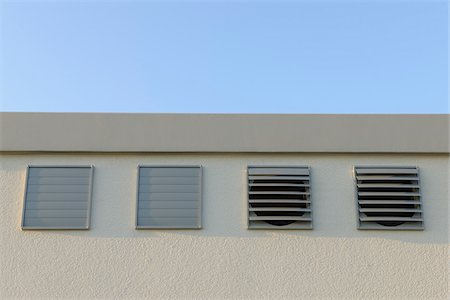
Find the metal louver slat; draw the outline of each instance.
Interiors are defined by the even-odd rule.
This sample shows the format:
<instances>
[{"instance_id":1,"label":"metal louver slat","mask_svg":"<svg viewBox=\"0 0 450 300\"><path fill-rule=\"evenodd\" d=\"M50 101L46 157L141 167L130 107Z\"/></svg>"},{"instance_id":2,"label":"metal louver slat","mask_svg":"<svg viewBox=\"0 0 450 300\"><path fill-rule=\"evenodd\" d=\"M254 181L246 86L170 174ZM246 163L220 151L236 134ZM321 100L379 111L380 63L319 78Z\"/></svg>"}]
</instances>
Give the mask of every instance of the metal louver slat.
<instances>
[{"instance_id":1,"label":"metal louver slat","mask_svg":"<svg viewBox=\"0 0 450 300\"><path fill-rule=\"evenodd\" d=\"M419 179L419 177L415 176L405 177L407 176L397 176L393 175L395 176L357 176L355 177L359 180L375 181L379 181L379 180L388 182L391 181L403 181L407 180L407 181L411 180L418 181Z\"/></svg>"},{"instance_id":2,"label":"metal louver slat","mask_svg":"<svg viewBox=\"0 0 450 300\"><path fill-rule=\"evenodd\" d=\"M255 192L249 192L250 195L287 195L309 195L309 192L301 192L283 191L259 191Z\"/></svg>"},{"instance_id":3,"label":"metal louver slat","mask_svg":"<svg viewBox=\"0 0 450 300\"><path fill-rule=\"evenodd\" d=\"M249 176L249 180L261 180L265 181L266 180L270 180L274 182L276 182L280 180L299 181L309 181L309 176Z\"/></svg>"},{"instance_id":4,"label":"metal louver slat","mask_svg":"<svg viewBox=\"0 0 450 300\"><path fill-rule=\"evenodd\" d=\"M359 229L403 230L423 230L422 203L419 180L419 172L417 167L369 166L363 167L355 167L355 173L357 196L357 204L359 215L358 219Z\"/></svg>"},{"instance_id":5,"label":"metal louver slat","mask_svg":"<svg viewBox=\"0 0 450 300\"><path fill-rule=\"evenodd\" d=\"M414 196L420 196L420 193L416 193L400 192L390 191L392 192L358 192L358 195L361 196L384 196L395 197Z\"/></svg>"},{"instance_id":6,"label":"metal louver slat","mask_svg":"<svg viewBox=\"0 0 450 300\"><path fill-rule=\"evenodd\" d=\"M249 200L249 203L275 203L273 202L280 203L311 203L311 201L309 200L301 200L283 199L258 199L256 200Z\"/></svg>"},{"instance_id":7,"label":"metal louver slat","mask_svg":"<svg viewBox=\"0 0 450 300\"><path fill-rule=\"evenodd\" d=\"M410 204L408 205L417 204L421 204L421 202L420 201L406 200L359 200L358 202L360 205L375 204L389 205L402 204Z\"/></svg>"},{"instance_id":8,"label":"metal louver slat","mask_svg":"<svg viewBox=\"0 0 450 300\"><path fill-rule=\"evenodd\" d=\"M279 217L273 216L266 216L262 217L258 216L251 216L249 217L250 221L309 221L313 220L309 217L305 217L289 216L277 216Z\"/></svg>"},{"instance_id":9,"label":"metal louver slat","mask_svg":"<svg viewBox=\"0 0 450 300\"><path fill-rule=\"evenodd\" d=\"M372 168L360 168L356 170L356 174L371 174L369 175L378 174L387 174L391 175L396 174L416 174L418 173L416 168L414 167L408 168L410 167L398 168L381 167L379 168L374 167Z\"/></svg>"},{"instance_id":10,"label":"metal louver slat","mask_svg":"<svg viewBox=\"0 0 450 300\"><path fill-rule=\"evenodd\" d=\"M310 190L310 172L309 167L275 166L277 167L261 166L248 166L248 173L247 181L248 193L248 229L312 229L312 224Z\"/></svg>"},{"instance_id":11,"label":"metal louver slat","mask_svg":"<svg viewBox=\"0 0 450 300\"><path fill-rule=\"evenodd\" d=\"M363 221L368 221L368 222L372 221L376 222L383 221L387 221L402 222L406 221L411 222L421 222L423 221L422 218L401 217L360 217L360 220Z\"/></svg>"},{"instance_id":12,"label":"metal louver slat","mask_svg":"<svg viewBox=\"0 0 450 300\"><path fill-rule=\"evenodd\" d=\"M261 208L249 208L249 211L298 211L309 212L312 210L308 208L298 208L280 207L263 207Z\"/></svg>"},{"instance_id":13,"label":"metal louver slat","mask_svg":"<svg viewBox=\"0 0 450 300\"><path fill-rule=\"evenodd\" d=\"M394 189L405 188L417 188L417 190L420 186L419 185L409 184L398 183L382 184L373 183L371 184L358 184L356 185L360 188L390 188Z\"/></svg>"},{"instance_id":14,"label":"metal louver slat","mask_svg":"<svg viewBox=\"0 0 450 300\"><path fill-rule=\"evenodd\" d=\"M278 186L287 187L309 187L309 184L304 184L286 183L250 183L249 186L265 186L269 187L270 186L274 187Z\"/></svg>"},{"instance_id":15,"label":"metal louver slat","mask_svg":"<svg viewBox=\"0 0 450 300\"><path fill-rule=\"evenodd\" d=\"M279 175L283 176L292 175L296 176L301 175L309 176L309 170L305 168L300 168L280 167L281 168L275 167L270 167L266 168L262 167L258 167L256 168L250 168L248 169L249 175L269 175L267 176Z\"/></svg>"},{"instance_id":16,"label":"metal louver slat","mask_svg":"<svg viewBox=\"0 0 450 300\"><path fill-rule=\"evenodd\" d=\"M362 208L361 207L360 212L421 212L421 210L419 209L412 209L404 208L406 209L398 208Z\"/></svg>"}]
</instances>

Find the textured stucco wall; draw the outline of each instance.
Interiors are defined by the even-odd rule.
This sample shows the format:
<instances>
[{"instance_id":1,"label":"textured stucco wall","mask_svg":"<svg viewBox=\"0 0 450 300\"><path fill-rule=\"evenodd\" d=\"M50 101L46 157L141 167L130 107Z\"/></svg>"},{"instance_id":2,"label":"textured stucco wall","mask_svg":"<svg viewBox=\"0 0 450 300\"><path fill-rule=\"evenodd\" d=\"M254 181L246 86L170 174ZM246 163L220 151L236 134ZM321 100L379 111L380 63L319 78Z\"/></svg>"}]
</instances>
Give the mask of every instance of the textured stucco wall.
<instances>
[{"instance_id":1,"label":"textured stucco wall","mask_svg":"<svg viewBox=\"0 0 450 300\"><path fill-rule=\"evenodd\" d=\"M230 154L74 155L29 155L2 155L0 174L0 298L112 298L256 298L345 298L349 299L392 298L448 299L448 184L448 155L430 155ZM26 164L93 164L95 168L91 230L87 231L20 231ZM356 164L375 164L416 165L420 167L426 230L422 232L394 231L357 231L352 166ZM200 164L204 166L203 230L138 230L133 229L134 219L136 183L136 168L137 164ZM314 231L250 231L246 229L245 210L245 169L247 164L310 165L312 174L312 194L314 214Z\"/></svg>"}]
</instances>

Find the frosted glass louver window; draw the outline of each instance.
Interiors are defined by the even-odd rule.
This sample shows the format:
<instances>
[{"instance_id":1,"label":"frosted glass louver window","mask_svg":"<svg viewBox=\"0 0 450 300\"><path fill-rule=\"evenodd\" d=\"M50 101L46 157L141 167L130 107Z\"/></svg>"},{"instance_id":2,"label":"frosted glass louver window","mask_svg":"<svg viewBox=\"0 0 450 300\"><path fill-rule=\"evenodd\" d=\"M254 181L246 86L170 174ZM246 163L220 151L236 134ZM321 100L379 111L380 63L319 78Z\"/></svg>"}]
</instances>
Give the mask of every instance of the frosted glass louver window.
<instances>
[{"instance_id":1,"label":"frosted glass louver window","mask_svg":"<svg viewBox=\"0 0 450 300\"><path fill-rule=\"evenodd\" d=\"M312 229L312 215L310 185L310 171L309 167L282 167L250 166L248 169L248 229Z\"/></svg>"},{"instance_id":2,"label":"frosted glass louver window","mask_svg":"<svg viewBox=\"0 0 450 300\"><path fill-rule=\"evenodd\" d=\"M409 230L423 230L423 223L422 204L420 188L419 171L417 167L370 166L355 166L355 172L357 195L358 217L359 229Z\"/></svg>"},{"instance_id":3,"label":"frosted glass louver window","mask_svg":"<svg viewBox=\"0 0 450 300\"><path fill-rule=\"evenodd\" d=\"M22 229L89 229L90 220L91 194L93 175L93 166L28 166L22 221Z\"/></svg>"},{"instance_id":4,"label":"frosted glass louver window","mask_svg":"<svg viewBox=\"0 0 450 300\"><path fill-rule=\"evenodd\" d=\"M197 229L201 228L202 167L198 166L140 166L138 173L137 210L136 223L136 228L140 229L151 228L164 228Z\"/></svg>"}]
</instances>

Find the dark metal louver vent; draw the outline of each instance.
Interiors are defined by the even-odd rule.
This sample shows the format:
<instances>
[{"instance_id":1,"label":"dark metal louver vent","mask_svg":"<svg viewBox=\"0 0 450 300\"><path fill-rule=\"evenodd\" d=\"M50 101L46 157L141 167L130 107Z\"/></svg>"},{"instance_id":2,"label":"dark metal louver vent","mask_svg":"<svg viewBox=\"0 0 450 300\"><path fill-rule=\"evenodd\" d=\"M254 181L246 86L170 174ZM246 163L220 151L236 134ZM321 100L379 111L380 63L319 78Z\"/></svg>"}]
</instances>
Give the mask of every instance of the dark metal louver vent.
<instances>
[{"instance_id":1,"label":"dark metal louver vent","mask_svg":"<svg viewBox=\"0 0 450 300\"><path fill-rule=\"evenodd\" d=\"M398 167L360 166L355 168L355 173L357 189L357 195L359 219L359 229L416 230L423 230L422 206L419 179L418 167Z\"/></svg>"},{"instance_id":2,"label":"dark metal louver vent","mask_svg":"<svg viewBox=\"0 0 450 300\"><path fill-rule=\"evenodd\" d=\"M312 229L311 199L310 194L310 172L309 167L257 167L253 166L248 168L248 227L251 229Z\"/></svg>"}]
</instances>

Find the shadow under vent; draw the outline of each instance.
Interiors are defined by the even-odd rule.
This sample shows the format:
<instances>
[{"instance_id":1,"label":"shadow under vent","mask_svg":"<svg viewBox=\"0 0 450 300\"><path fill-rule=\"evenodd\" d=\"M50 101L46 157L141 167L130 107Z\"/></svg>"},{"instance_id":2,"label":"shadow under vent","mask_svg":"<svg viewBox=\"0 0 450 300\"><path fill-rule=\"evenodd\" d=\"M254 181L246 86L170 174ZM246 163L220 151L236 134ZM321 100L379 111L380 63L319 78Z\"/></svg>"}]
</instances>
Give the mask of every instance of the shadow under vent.
<instances>
[{"instance_id":1,"label":"shadow under vent","mask_svg":"<svg viewBox=\"0 0 450 300\"><path fill-rule=\"evenodd\" d=\"M310 172L309 167L253 167L248 167L248 225L249 229L312 229L311 199L310 196Z\"/></svg>"},{"instance_id":2,"label":"shadow under vent","mask_svg":"<svg viewBox=\"0 0 450 300\"><path fill-rule=\"evenodd\" d=\"M423 230L422 206L419 179L418 167L365 167L355 167L355 172L357 188L357 195L359 219L359 229L416 230Z\"/></svg>"}]
</instances>

